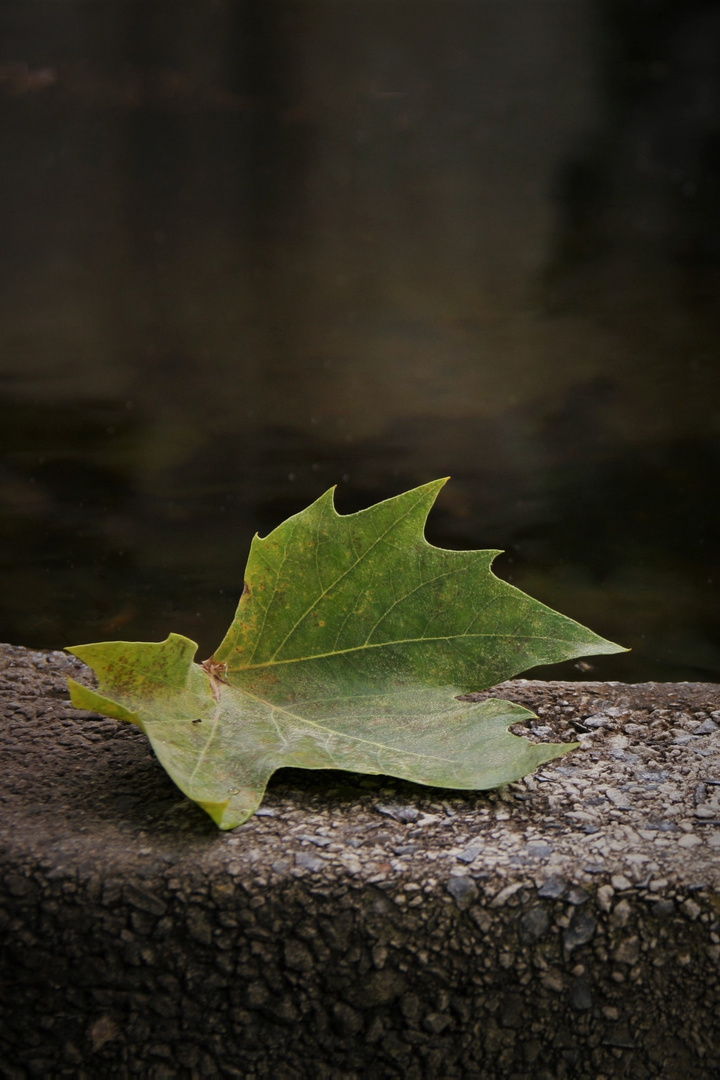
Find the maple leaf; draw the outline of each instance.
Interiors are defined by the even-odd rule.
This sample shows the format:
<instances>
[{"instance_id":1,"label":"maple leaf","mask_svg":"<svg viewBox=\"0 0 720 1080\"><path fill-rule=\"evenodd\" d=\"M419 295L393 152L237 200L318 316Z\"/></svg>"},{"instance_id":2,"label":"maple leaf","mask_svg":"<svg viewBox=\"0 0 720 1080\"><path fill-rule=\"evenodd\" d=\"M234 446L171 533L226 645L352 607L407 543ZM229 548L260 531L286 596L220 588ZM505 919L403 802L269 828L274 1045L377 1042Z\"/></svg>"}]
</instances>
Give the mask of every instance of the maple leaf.
<instances>
[{"instance_id":1,"label":"maple leaf","mask_svg":"<svg viewBox=\"0 0 720 1080\"><path fill-rule=\"evenodd\" d=\"M578 744L534 744L507 731L510 724L534 715L518 705L499 700L463 701L458 696L487 688L534 665L622 649L496 578L490 568L497 551L451 551L433 547L424 538L424 525L444 479L420 487L354 514L340 516L334 508L333 489L263 538L253 538L244 588L232 626L215 654L201 665L194 662L196 643L173 633L162 643L111 642L77 646L69 650L94 669L99 683L97 692L69 679L72 702L78 707L135 723L147 734L158 758L180 789L208 812L222 829L232 829L249 818L260 805L269 777L280 767L329 768L398 776L422 784L480 790L513 781Z\"/></svg>"}]
</instances>

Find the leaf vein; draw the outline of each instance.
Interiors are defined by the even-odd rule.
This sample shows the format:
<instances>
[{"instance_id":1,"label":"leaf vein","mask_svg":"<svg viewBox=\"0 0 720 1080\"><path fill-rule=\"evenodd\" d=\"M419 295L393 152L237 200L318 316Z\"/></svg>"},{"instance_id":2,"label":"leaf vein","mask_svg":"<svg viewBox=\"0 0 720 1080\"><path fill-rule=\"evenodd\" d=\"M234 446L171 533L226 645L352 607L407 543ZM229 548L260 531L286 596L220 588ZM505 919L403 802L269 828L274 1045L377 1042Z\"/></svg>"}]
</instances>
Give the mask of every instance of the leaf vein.
<instances>
[{"instance_id":1,"label":"leaf vein","mask_svg":"<svg viewBox=\"0 0 720 1080\"><path fill-rule=\"evenodd\" d=\"M425 637L408 638L360 645L313 655L287 658L278 660L273 657L266 661L256 664L251 664L230 669L235 672L252 670L295 663L300 663L324 659L338 655L345 655L366 650L421 643L425 644L443 641L452 641L465 638L502 639L510 639L514 636L512 632L508 630L500 633L476 633L466 634L462 633ZM532 634L526 634L522 640L531 641L573 644L567 639L555 636Z\"/></svg>"},{"instance_id":2,"label":"leaf vein","mask_svg":"<svg viewBox=\"0 0 720 1080\"><path fill-rule=\"evenodd\" d=\"M378 535L362 554L327 587L320 594L299 617L278 646L270 659L269 663L275 662L277 656L305 618L315 609L322 599L358 566L378 544L389 533L410 515L423 500L424 496L417 499L404 513L394 520L382 534Z\"/></svg>"},{"instance_id":3,"label":"leaf vein","mask_svg":"<svg viewBox=\"0 0 720 1080\"><path fill-rule=\"evenodd\" d=\"M379 748L379 749L421 759L453 763L456 759L428 753L420 753L400 748L356 735L348 735L318 722L310 720L294 713L282 706L272 705L271 709L302 725L311 727L332 737ZM247 691L243 691L246 696L269 708L269 703Z\"/></svg>"}]
</instances>

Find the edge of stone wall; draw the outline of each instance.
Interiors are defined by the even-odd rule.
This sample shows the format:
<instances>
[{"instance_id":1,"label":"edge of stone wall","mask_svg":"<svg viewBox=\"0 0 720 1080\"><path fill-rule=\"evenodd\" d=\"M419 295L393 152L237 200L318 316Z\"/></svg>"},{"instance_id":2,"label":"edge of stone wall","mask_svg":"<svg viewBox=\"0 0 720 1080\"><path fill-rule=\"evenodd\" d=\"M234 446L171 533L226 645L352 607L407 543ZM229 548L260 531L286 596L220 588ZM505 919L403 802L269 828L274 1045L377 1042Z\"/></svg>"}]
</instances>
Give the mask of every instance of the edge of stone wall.
<instances>
[{"instance_id":1,"label":"edge of stone wall","mask_svg":"<svg viewBox=\"0 0 720 1080\"><path fill-rule=\"evenodd\" d=\"M719 1075L718 984L720 957L720 687L712 684L640 684L513 681L493 690L538 712L528 737L581 740L583 748L493 793L460 793L350 774L283 771L275 777L260 813L235 833L223 834L167 780L139 731L70 707L64 676L88 677L72 656L1 646L0 705L6 763L2 794L0 925L2 929L0 1067L13 1080L37 1076L297 1078L476 1077L501 1080L629 1077L693 1080Z\"/></svg>"}]
</instances>

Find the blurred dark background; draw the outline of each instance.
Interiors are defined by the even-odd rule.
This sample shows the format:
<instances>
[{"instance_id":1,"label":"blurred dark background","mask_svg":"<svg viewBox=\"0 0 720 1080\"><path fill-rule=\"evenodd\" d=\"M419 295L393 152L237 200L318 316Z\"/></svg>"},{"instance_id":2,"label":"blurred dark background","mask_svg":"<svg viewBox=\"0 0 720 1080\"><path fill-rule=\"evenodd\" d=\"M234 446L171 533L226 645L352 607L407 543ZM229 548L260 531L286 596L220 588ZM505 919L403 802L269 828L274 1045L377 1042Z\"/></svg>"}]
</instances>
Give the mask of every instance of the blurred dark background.
<instances>
[{"instance_id":1,"label":"blurred dark background","mask_svg":"<svg viewBox=\"0 0 720 1080\"><path fill-rule=\"evenodd\" d=\"M720 679L719 547L720 388L720 5L697 0L3 0L0 26L0 639L52 648L110 637L161 639L171 630L189 634L207 656L220 640L236 606L249 542L338 482L337 508L347 512L449 472L428 532L433 542L449 547L503 547L497 573L634 652L542 672L570 678Z\"/></svg>"}]
</instances>

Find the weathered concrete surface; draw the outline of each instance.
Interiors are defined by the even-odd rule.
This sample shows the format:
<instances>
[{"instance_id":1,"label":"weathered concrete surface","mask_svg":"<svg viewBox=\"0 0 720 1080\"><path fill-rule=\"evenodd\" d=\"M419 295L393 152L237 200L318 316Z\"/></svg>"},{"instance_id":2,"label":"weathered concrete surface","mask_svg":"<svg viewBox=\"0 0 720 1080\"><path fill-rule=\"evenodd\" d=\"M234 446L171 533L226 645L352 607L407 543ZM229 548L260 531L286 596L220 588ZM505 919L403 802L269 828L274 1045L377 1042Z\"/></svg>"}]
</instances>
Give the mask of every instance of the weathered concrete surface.
<instances>
[{"instance_id":1,"label":"weathered concrete surface","mask_svg":"<svg viewBox=\"0 0 720 1080\"><path fill-rule=\"evenodd\" d=\"M720 869L720 686L700 684L545 683L515 680L501 692L540 713L532 738L582 738L584 748L497 793L462 794L345 773L278 773L260 815L234 833L221 835L203 813L183 799L156 763L142 734L130 727L78 712L67 701L63 676L88 677L72 657L1 647L0 686L4 760L0 914L3 930L0 1073L7 1077L242 1077L248 1080L418 1078L699 1080L720 1075Z\"/></svg>"}]
</instances>

